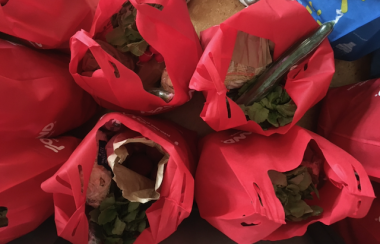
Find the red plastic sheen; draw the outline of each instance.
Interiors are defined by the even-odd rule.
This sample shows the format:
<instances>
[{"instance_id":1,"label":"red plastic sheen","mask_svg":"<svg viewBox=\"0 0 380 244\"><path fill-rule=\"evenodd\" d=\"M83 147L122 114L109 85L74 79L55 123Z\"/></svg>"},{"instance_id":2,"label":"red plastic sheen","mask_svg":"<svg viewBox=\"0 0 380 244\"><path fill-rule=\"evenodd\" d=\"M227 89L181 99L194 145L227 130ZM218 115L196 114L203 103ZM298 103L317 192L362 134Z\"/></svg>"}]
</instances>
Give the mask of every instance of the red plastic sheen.
<instances>
[{"instance_id":1,"label":"red plastic sheen","mask_svg":"<svg viewBox=\"0 0 380 244\"><path fill-rule=\"evenodd\" d=\"M274 133L284 134L299 121L306 112L326 95L328 89L335 70L333 52L328 40L323 41L313 54L288 73L285 89L298 107L291 124L277 128L273 127L265 131L254 121L247 121L243 112L239 106L226 96L227 90L224 84L224 80L232 57L237 32L242 31L251 35L271 40L275 44L274 53L274 60L289 47L312 31L318 28L318 25L304 7L296 1L280 0L273 1L269 0L262 0L237 13L219 25L201 32L202 44L205 50L198 64L195 72L190 82L190 88L198 91L202 91L206 99L201 115L202 119L206 122L216 131L220 131L232 128L249 131L268 136ZM228 117L226 97L230 105L231 117Z\"/></svg>"},{"instance_id":2,"label":"red plastic sheen","mask_svg":"<svg viewBox=\"0 0 380 244\"><path fill-rule=\"evenodd\" d=\"M205 137L201 144L201 154L196 174L195 187L195 196L201 216L231 239L240 244L251 244L263 239L272 241L290 238L294 236L301 236L306 232L308 225L318 221L329 225L347 217L358 218L364 217L367 213L375 196L367 174L359 162L347 153L322 137L300 127L295 126L284 135L276 134L269 137L249 132L231 130L215 133ZM267 172L272 169L283 173L297 168L302 162L306 147L313 139L326 160L323 169L326 175L327 181L319 190L320 198L308 201L310 205L318 205L324 209L321 216L300 222L286 223L283 207L275 194L273 186ZM357 188L358 184L354 172L354 168L360 178L361 191ZM243 223L256 225L250 226L242 226Z\"/></svg>"}]
</instances>

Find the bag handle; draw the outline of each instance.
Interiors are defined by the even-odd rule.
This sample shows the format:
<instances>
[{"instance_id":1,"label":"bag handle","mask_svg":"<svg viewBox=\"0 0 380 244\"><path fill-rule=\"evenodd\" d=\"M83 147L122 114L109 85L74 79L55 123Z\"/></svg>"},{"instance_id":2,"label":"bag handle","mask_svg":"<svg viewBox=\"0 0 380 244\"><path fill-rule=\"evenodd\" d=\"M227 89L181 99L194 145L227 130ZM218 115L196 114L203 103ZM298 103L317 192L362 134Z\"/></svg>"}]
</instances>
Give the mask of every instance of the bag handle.
<instances>
[{"instance_id":1,"label":"bag handle","mask_svg":"<svg viewBox=\"0 0 380 244\"><path fill-rule=\"evenodd\" d=\"M375 197L373 190L372 185L368 176L365 170L361 164L357 160L353 158L351 162L353 174L347 178L349 179L348 186L346 187L349 193L357 197L357 201L353 204L355 209L354 212L349 213L349 217L356 218L361 218L365 217L372 203L372 201ZM340 178L345 176L341 175L342 171L338 171L337 174ZM356 179L355 172L358 177L358 180ZM360 190L358 187L358 181L360 185Z\"/></svg>"},{"instance_id":2,"label":"bag handle","mask_svg":"<svg viewBox=\"0 0 380 244\"><path fill-rule=\"evenodd\" d=\"M95 36L95 34L102 31L102 28L104 28L104 24L106 24L110 21L111 17L114 13L118 12L125 1L126 0L115 0L111 1L105 0L99 0L97 6L97 8L94 15L92 25L90 30L89 33L91 37Z\"/></svg>"},{"instance_id":3,"label":"bag handle","mask_svg":"<svg viewBox=\"0 0 380 244\"><path fill-rule=\"evenodd\" d=\"M220 74L214 62L213 56L211 52L210 51L206 57L206 61L207 60L204 64L204 66L208 72L211 78L218 95L226 94L227 90L227 89L225 86L224 81L220 76Z\"/></svg>"},{"instance_id":4,"label":"bag handle","mask_svg":"<svg viewBox=\"0 0 380 244\"><path fill-rule=\"evenodd\" d=\"M208 54L204 54L203 58L203 63L201 67L198 66L196 71L194 73L192 79L194 79L198 81L199 82L191 82L190 84L190 88L193 89L200 91L205 90L215 89L218 95L222 95L227 93L227 89L224 84L214 63L212 54L210 51ZM210 76L211 80L205 78L201 75L199 71L203 68L202 67L207 71Z\"/></svg>"},{"instance_id":5,"label":"bag handle","mask_svg":"<svg viewBox=\"0 0 380 244\"><path fill-rule=\"evenodd\" d=\"M332 147L324 147L324 144L329 143L330 145L330 142L323 138L319 136L312 136L317 143L325 157L328 162L341 161L345 161L350 163L347 166L343 167L339 164L328 163L331 169L332 173L324 172L328 175L331 174L331 179L338 177L340 181L344 183L344 191L348 194L356 197L356 202L352 201L351 211L347 213L349 217L359 218L364 217L367 213L372 203L373 198L375 197L370 180L365 170L361 164L355 158L336 146ZM343 152L337 155L337 151L332 149L338 149ZM355 175L355 172L358 177L360 186L359 190L358 181Z\"/></svg>"},{"instance_id":6,"label":"bag handle","mask_svg":"<svg viewBox=\"0 0 380 244\"><path fill-rule=\"evenodd\" d=\"M162 15L161 11L147 4L159 4L163 6L165 8L167 4L168 0L129 0L132 4L138 11L142 13L150 16L155 18L156 19L160 18Z\"/></svg>"},{"instance_id":7,"label":"bag handle","mask_svg":"<svg viewBox=\"0 0 380 244\"><path fill-rule=\"evenodd\" d=\"M177 171L173 181L183 180L181 184L172 185L170 191L173 192L178 192L178 188L181 189L181 194L175 195L179 197L173 198L168 197L164 199L161 199L148 209L148 211L152 212L160 211L160 215L159 219L154 219L155 223L151 225L151 230L153 237L156 241L161 241L168 236L162 236L165 235L170 234L175 232L182 219L186 218L190 214L193 202L194 190L194 181L190 173L185 172L183 174ZM149 219L149 212L147 214Z\"/></svg>"},{"instance_id":8,"label":"bag handle","mask_svg":"<svg viewBox=\"0 0 380 244\"><path fill-rule=\"evenodd\" d=\"M156 35L157 35L156 31L160 29L164 26L170 26L171 30L179 33L183 36L187 37L187 39L193 42L197 42L199 49L197 50L200 57L202 52L198 37L191 22L190 17L187 6L185 0L130 0L130 1L138 11L136 20L142 36L148 35L151 42L153 38L157 38ZM164 9L160 10L148 4L158 4L163 6ZM141 21L145 22L148 21L150 25L146 26L139 26L142 22Z\"/></svg>"},{"instance_id":9,"label":"bag handle","mask_svg":"<svg viewBox=\"0 0 380 244\"><path fill-rule=\"evenodd\" d=\"M76 33L72 38L77 40L84 44L91 52L95 58L101 68L106 75L111 77L115 75L113 69L110 59L112 58L109 54L105 52L97 42L91 38L87 32L83 30L81 30ZM112 61L113 64L116 61Z\"/></svg>"},{"instance_id":10,"label":"bag handle","mask_svg":"<svg viewBox=\"0 0 380 244\"><path fill-rule=\"evenodd\" d=\"M265 216L269 219L277 223L281 224L285 224L285 213L281 204L279 200L276 196L273 186L268 174L266 173L263 177L259 178L252 177L252 180L250 181L245 180L241 182L246 191L250 196L251 199L256 199L252 203L257 211L261 216ZM268 193L273 192L272 195Z\"/></svg>"},{"instance_id":11,"label":"bag handle","mask_svg":"<svg viewBox=\"0 0 380 244\"><path fill-rule=\"evenodd\" d=\"M114 58L105 51L102 48L96 41L92 39L86 31L82 30L75 34L72 38L77 40L87 46L100 66L100 68L103 72L105 77L112 77L119 78L117 75L118 73L121 77L121 68L118 68L123 66L119 61ZM109 88L114 95L114 97L118 104L124 104L120 100L120 95L115 95L121 91L116 91L113 89L114 85L108 84ZM113 81L112 80L106 79L108 83ZM76 43L72 42L72 49L75 44ZM90 83L88 87L91 87Z\"/></svg>"}]
</instances>

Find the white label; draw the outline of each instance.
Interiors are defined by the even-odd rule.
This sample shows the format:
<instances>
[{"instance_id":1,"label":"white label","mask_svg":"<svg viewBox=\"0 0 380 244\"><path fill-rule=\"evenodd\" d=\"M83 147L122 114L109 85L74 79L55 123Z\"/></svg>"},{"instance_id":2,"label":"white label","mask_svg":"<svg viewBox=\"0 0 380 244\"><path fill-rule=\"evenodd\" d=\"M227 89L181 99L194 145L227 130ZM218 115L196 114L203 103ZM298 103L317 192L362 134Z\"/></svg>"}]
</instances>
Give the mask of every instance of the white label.
<instances>
[{"instance_id":1,"label":"white label","mask_svg":"<svg viewBox=\"0 0 380 244\"><path fill-rule=\"evenodd\" d=\"M40 141L44 144L45 144L44 146L49 149L50 149L55 152L58 153L59 151L64 149L66 147L62 146L57 146L52 144L55 142L59 142L59 140L55 139L51 139L43 138L45 139L40 139Z\"/></svg>"},{"instance_id":2,"label":"white label","mask_svg":"<svg viewBox=\"0 0 380 244\"><path fill-rule=\"evenodd\" d=\"M54 130L53 130L56 123L57 122L52 122L54 123L49 123L49 124L45 126L39 134L37 138L42 138L47 137L52 134L53 134Z\"/></svg>"},{"instance_id":3,"label":"white label","mask_svg":"<svg viewBox=\"0 0 380 244\"><path fill-rule=\"evenodd\" d=\"M246 135L249 135L253 133L251 132L243 132L236 135L237 136L231 135L234 136L230 139L220 141L224 143L226 144L230 144L238 142L247 138Z\"/></svg>"},{"instance_id":4,"label":"white label","mask_svg":"<svg viewBox=\"0 0 380 244\"><path fill-rule=\"evenodd\" d=\"M339 44L335 47L341 50L346 53L348 53L352 52L353 47L357 45L356 44L352 42L344 44Z\"/></svg>"}]
</instances>

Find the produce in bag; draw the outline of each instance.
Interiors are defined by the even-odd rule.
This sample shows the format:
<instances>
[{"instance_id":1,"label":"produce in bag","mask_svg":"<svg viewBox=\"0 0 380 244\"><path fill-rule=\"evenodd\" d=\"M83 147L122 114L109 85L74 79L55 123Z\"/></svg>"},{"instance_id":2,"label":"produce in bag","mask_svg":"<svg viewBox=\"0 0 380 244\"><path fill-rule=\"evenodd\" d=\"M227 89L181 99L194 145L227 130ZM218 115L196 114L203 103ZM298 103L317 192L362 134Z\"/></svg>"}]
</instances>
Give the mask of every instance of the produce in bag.
<instances>
[{"instance_id":1,"label":"produce in bag","mask_svg":"<svg viewBox=\"0 0 380 244\"><path fill-rule=\"evenodd\" d=\"M136 116L113 113L104 116L87 136L65 165L51 178L42 184L42 188L46 191L54 193L56 209L56 221L58 235L74 243L156 243L162 241L175 231L180 222L189 215L192 206L193 192L193 179L191 174L194 170L194 154L193 147L186 144L196 137L192 133L163 121L157 121ZM80 206L72 205L77 201L81 202ZM62 180L57 181L57 177Z\"/></svg>"},{"instance_id":2,"label":"produce in bag","mask_svg":"<svg viewBox=\"0 0 380 244\"><path fill-rule=\"evenodd\" d=\"M165 68L164 60L161 54L157 52L154 48L147 43L139 33L137 28L136 21L137 9L135 9L131 2L127 1L123 5L119 12L113 15L111 19L112 28L106 29L105 32L100 34L100 36L104 36L107 42L100 40L96 40L106 52L119 61L128 68L138 74L142 81L144 89L160 97L168 103L174 96L174 90L169 91L165 89L160 81L161 86L157 84L164 72ZM91 77L94 71L101 68L89 49L82 61L82 75L89 76ZM166 72L166 83L172 84L170 78ZM156 4L152 7L162 10L162 6ZM159 91L168 92L165 95L155 91ZM92 60L92 62L85 62L88 60ZM112 45L107 45L108 43Z\"/></svg>"},{"instance_id":3,"label":"produce in bag","mask_svg":"<svg viewBox=\"0 0 380 244\"><path fill-rule=\"evenodd\" d=\"M267 172L272 183L277 197L280 201L284 208L286 221L301 221L314 216L320 216L323 211L323 209L317 205L309 206L306 200L313 200L314 196L319 197L319 195L317 187L321 177L320 172L324 162L321 158L317 156L309 146L306 150L303 160L300 166L293 170L282 173L274 170L270 170Z\"/></svg>"},{"instance_id":4,"label":"produce in bag","mask_svg":"<svg viewBox=\"0 0 380 244\"><path fill-rule=\"evenodd\" d=\"M334 71L333 54L326 37L331 30L334 23L327 23L319 27L307 12L295 1L272 1L264 0L258 2L234 15L218 26L213 27L201 33L201 41L205 50L190 83L190 88L203 92L206 98L206 102L201 114L202 118L215 130L219 131L234 128L266 135L270 135L274 133L284 134L315 104L326 94ZM231 63L237 54L250 57L246 60L261 60L259 64L245 71L243 76L235 76L227 83L222 81L231 78L229 75ZM255 38L260 45L256 45L255 54L251 59L250 52L240 50L236 47L240 42L242 33L250 38ZM251 25L257 22L261 25ZM246 46L250 42L244 41Z\"/></svg>"},{"instance_id":5,"label":"produce in bag","mask_svg":"<svg viewBox=\"0 0 380 244\"><path fill-rule=\"evenodd\" d=\"M254 121L260 125L263 130L266 130L273 126L275 127L284 126L292 122L297 107L286 91L282 86L277 86L274 90L270 92L267 96L249 106L245 106L244 104L239 105L249 119Z\"/></svg>"},{"instance_id":6,"label":"produce in bag","mask_svg":"<svg viewBox=\"0 0 380 244\"><path fill-rule=\"evenodd\" d=\"M294 45L288 49L271 65L253 79L246 83L238 90L238 94L231 97L236 103L240 105L242 109L249 118L257 123L264 129L266 129L271 126L278 127L291 123L297 107L286 91L282 87L278 85L286 74L293 66L297 65L301 62L312 52L316 49L332 30L334 22L328 22L320 26L317 31L310 35L299 44Z\"/></svg>"},{"instance_id":7,"label":"produce in bag","mask_svg":"<svg viewBox=\"0 0 380 244\"><path fill-rule=\"evenodd\" d=\"M284 135L273 135L269 137L248 132L240 131L227 131L219 132L206 136L201 143L201 155L196 174L196 186L195 191L196 201L202 218L236 242L244 244L253 243L262 240L274 241L303 235L309 225L317 221L329 225L347 217L360 218L366 215L374 198L374 194L368 176L359 162L343 150L318 135L296 126Z\"/></svg>"},{"instance_id":8,"label":"produce in bag","mask_svg":"<svg viewBox=\"0 0 380 244\"><path fill-rule=\"evenodd\" d=\"M53 195L44 192L41 188L41 183L53 175L68 158L80 142L77 138L65 136L52 139L43 138L39 139L35 138L26 138L20 139L16 138L6 139L2 138L0 145L2 152L0 156L0 176L1 180L0 191L0 244L8 243L15 239L32 231L40 225L54 213Z\"/></svg>"},{"instance_id":9,"label":"produce in bag","mask_svg":"<svg viewBox=\"0 0 380 244\"><path fill-rule=\"evenodd\" d=\"M101 0L90 33L82 31L73 36L71 43L72 60L70 66L70 71L77 83L87 91L104 107L111 109L129 111L138 111L151 114L158 113L182 104L190 99L191 95L188 90L188 83L201 54L201 49L198 38L191 23L185 1L168 0L161 5L131 1L125 1L119 0L111 2L105 0Z\"/></svg>"},{"instance_id":10,"label":"produce in bag","mask_svg":"<svg viewBox=\"0 0 380 244\"><path fill-rule=\"evenodd\" d=\"M270 41L260 37L252 36L246 33L239 31L236 38L234 49L229 68L228 68L224 83L225 83L227 89L234 89L242 87L245 83L254 77L260 74L272 61L271 53L270 46Z\"/></svg>"},{"instance_id":11,"label":"produce in bag","mask_svg":"<svg viewBox=\"0 0 380 244\"><path fill-rule=\"evenodd\" d=\"M65 55L50 51L39 51L17 44L0 39L0 89L1 93L0 100L0 133L3 138L42 138L58 136L83 124L96 113L98 106L92 97L75 83L68 70L69 58Z\"/></svg>"},{"instance_id":12,"label":"produce in bag","mask_svg":"<svg viewBox=\"0 0 380 244\"><path fill-rule=\"evenodd\" d=\"M91 223L94 229L93 236L106 243L133 243L140 233L144 231L149 225L145 212L152 204L152 200L158 200L160 195L159 190L163 180L164 172L164 168L169 159L169 155L163 150L161 146L129 129L114 120L110 126L115 127L125 132L117 133L108 141L106 147L108 164L112 170L108 171L104 166L95 163L91 173L86 197L86 201L88 205L94 208L89 214ZM99 144L107 140L107 136L101 130L107 130L107 124L98 131ZM112 129L106 134L111 134L116 131ZM111 172L114 176L111 181Z\"/></svg>"},{"instance_id":13,"label":"produce in bag","mask_svg":"<svg viewBox=\"0 0 380 244\"><path fill-rule=\"evenodd\" d=\"M380 115L379 111L380 107L380 79L373 79L346 86L330 89L324 101L322 109L320 114L318 126L318 133L326 138L349 153L362 163L368 174L374 180L379 181L380 177L380 171L379 164L380 152L379 148L380 142L380 130L378 123L380 119Z\"/></svg>"}]
</instances>

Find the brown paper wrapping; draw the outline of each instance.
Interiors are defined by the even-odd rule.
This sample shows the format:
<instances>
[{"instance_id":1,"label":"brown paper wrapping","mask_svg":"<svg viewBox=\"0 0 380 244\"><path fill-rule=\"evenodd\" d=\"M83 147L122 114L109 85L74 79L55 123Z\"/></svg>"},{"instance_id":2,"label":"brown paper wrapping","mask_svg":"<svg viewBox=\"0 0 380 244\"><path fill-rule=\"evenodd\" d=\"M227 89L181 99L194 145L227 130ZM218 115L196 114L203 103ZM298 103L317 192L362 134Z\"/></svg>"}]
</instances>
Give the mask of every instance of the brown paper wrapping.
<instances>
[{"instance_id":1,"label":"brown paper wrapping","mask_svg":"<svg viewBox=\"0 0 380 244\"><path fill-rule=\"evenodd\" d=\"M119 188L122 190L122 194L124 198L132 202L136 202L145 203L152 200L158 200L160 196L158 190L162 184L164 172L164 167L169 159L169 154L164 151L160 145L150 140L143 137L136 138L131 138L113 144L114 153L108 156L107 160L109 165L113 171L114 175L114 180ZM129 154L127 150L123 145L127 144L130 143L142 143L148 146L157 148L163 155L163 157L158 164L156 182L129 169L121 165L125 160Z\"/></svg>"},{"instance_id":2,"label":"brown paper wrapping","mask_svg":"<svg viewBox=\"0 0 380 244\"><path fill-rule=\"evenodd\" d=\"M234 50L230 65L228 69L227 74L225 80L225 84L228 89L232 89L239 88L247 81L251 79L256 75L260 74L264 70L266 66L272 62L272 58L270 53L270 49L269 40L250 35L247 33L239 31L236 38Z\"/></svg>"}]
</instances>

